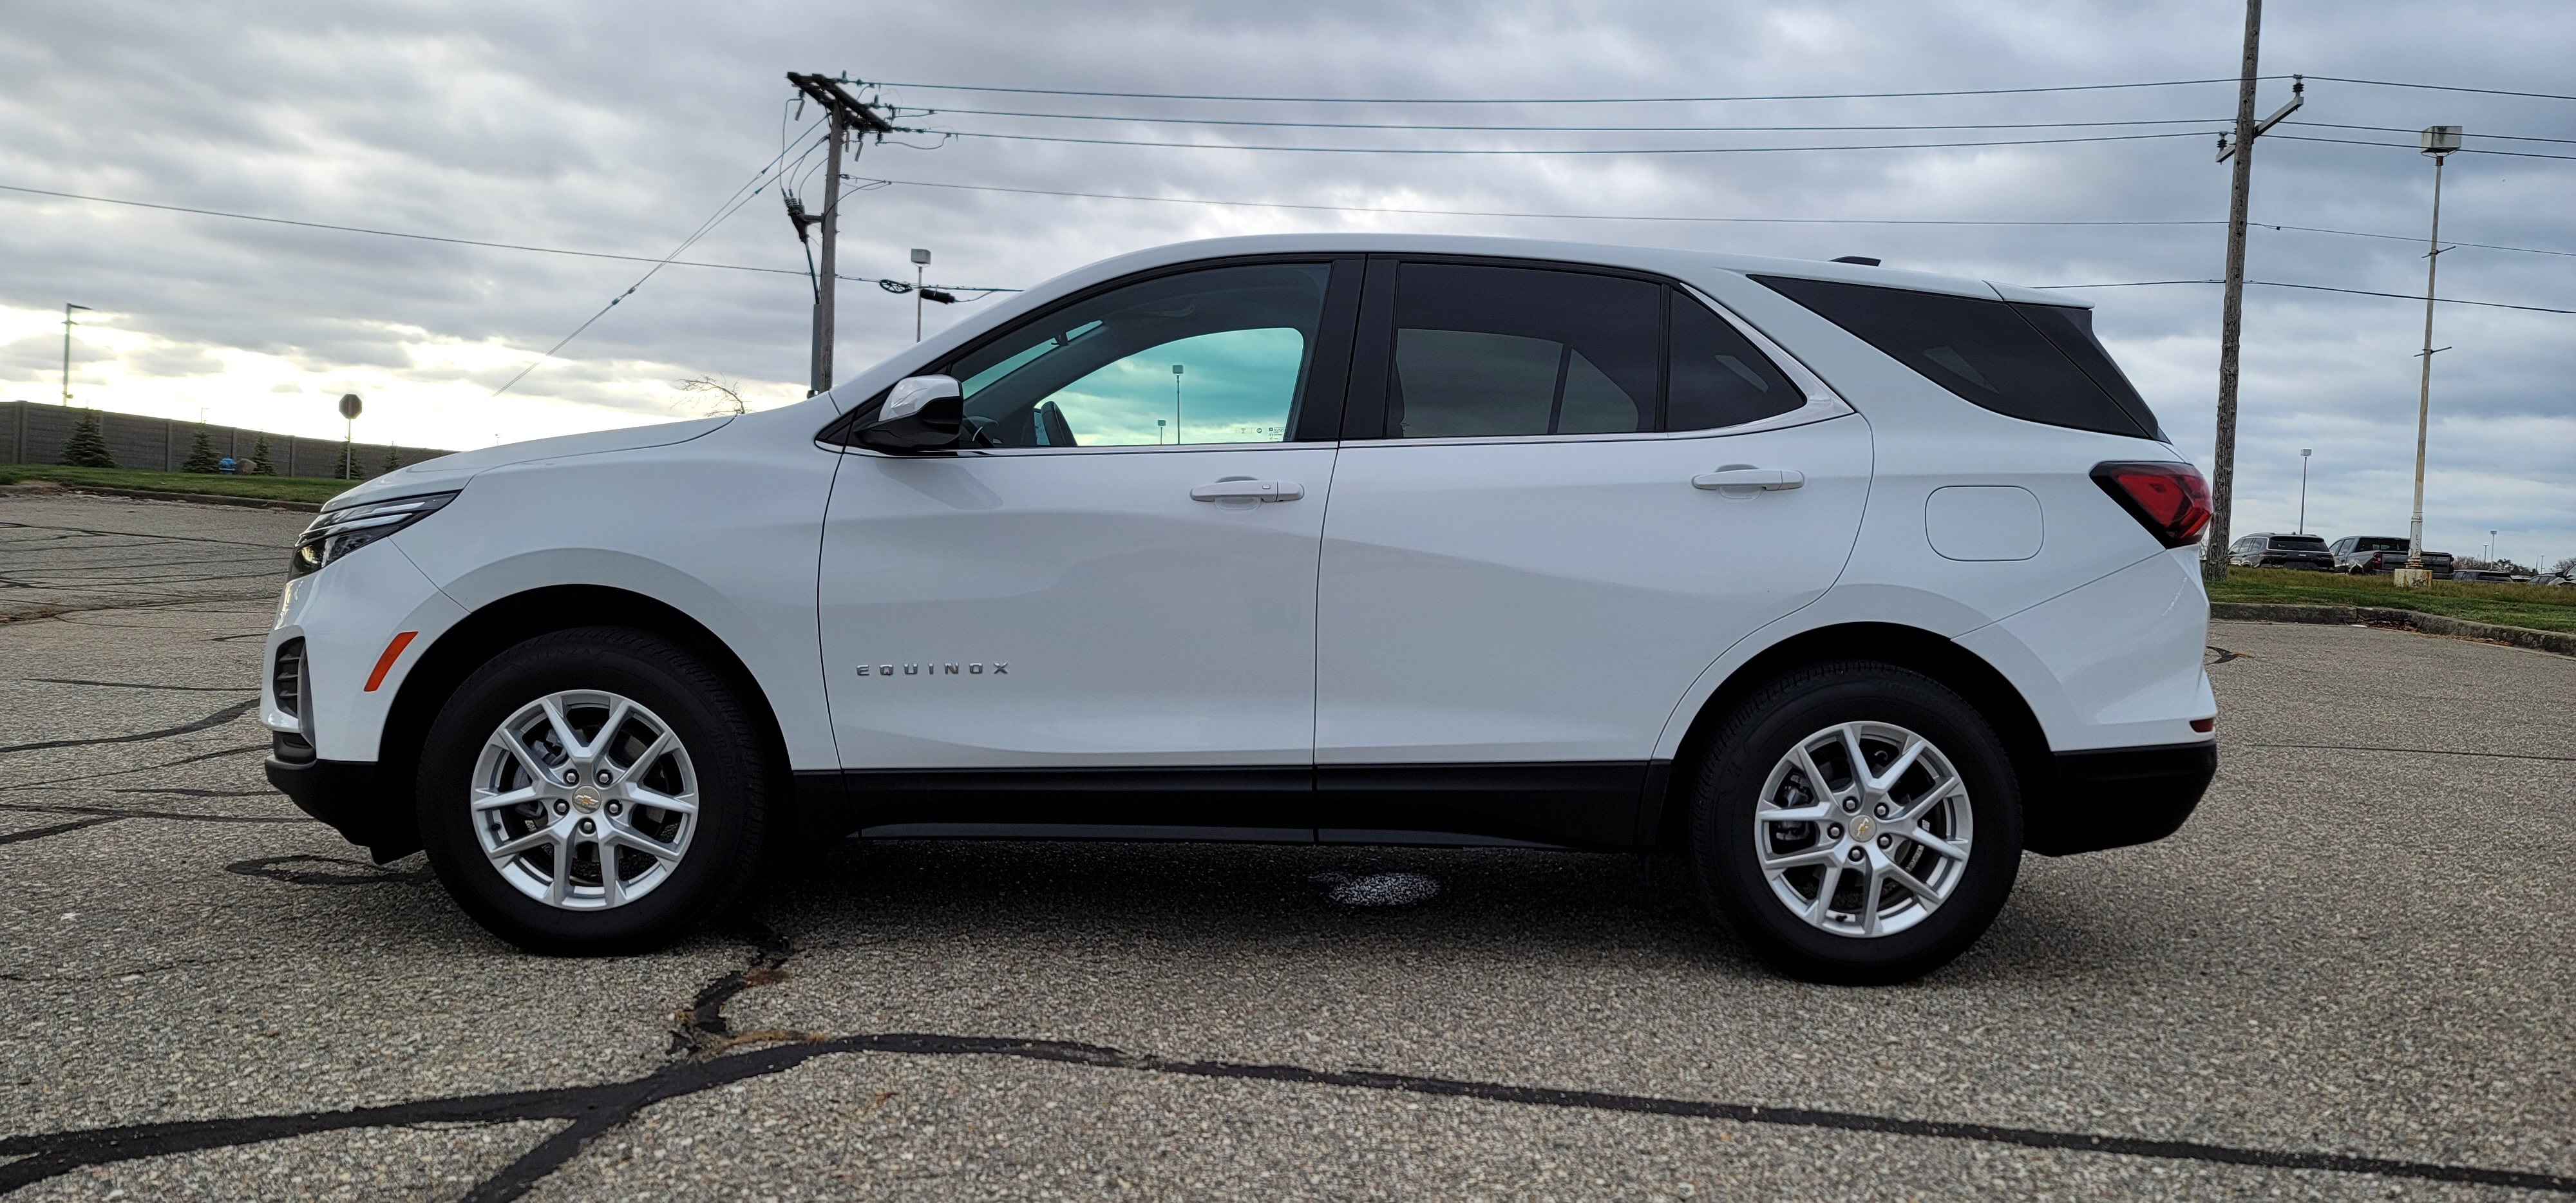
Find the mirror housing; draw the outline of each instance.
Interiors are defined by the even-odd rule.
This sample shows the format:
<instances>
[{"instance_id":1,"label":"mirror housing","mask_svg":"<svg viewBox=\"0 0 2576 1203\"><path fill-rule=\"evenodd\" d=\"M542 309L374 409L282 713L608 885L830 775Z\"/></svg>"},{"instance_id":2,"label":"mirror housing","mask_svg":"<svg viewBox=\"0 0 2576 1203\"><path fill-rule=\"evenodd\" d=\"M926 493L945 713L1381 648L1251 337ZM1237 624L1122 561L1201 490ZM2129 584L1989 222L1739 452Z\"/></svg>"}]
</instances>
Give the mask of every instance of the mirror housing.
<instances>
[{"instance_id":1,"label":"mirror housing","mask_svg":"<svg viewBox=\"0 0 2576 1203\"><path fill-rule=\"evenodd\" d=\"M942 374L907 377L893 385L877 414L854 430L855 442L873 450L892 453L916 453L948 448L955 445L963 420L962 387L957 379Z\"/></svg>"}]
</instances>

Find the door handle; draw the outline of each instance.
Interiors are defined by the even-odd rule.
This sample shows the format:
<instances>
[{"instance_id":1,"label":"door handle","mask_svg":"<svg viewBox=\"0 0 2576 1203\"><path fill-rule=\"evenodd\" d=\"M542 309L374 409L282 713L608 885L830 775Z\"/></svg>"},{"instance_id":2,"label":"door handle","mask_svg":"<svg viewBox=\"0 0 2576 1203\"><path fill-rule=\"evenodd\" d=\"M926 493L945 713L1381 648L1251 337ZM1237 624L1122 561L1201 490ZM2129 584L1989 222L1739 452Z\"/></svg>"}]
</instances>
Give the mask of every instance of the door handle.
<instances>
[{"instance_id":1,"label":"door handle","mask_svg":"<svg viewBox=\"0 0 2576 1203\"><path fill-rule=\"evenodd\" d=\"M1306 494L1303 485L1293 482L1240 479L1220 481L1191 488L1190 495L1193 500L1211 502L1234 499L1248 499L1263 502L1282 502L1300 499Z\"/></svg>"},{"instance_id":2,"label":"door handle","mask_svg":"<svg viewBox=\"0 0 2576 1203\"><path fill-rule=\"evenodd\" d=\"M1695 488L1704 490L1751 489L1766 491L1794 490L1803 486L1803 474L1796 470L1733 467L1694 476L1691 482Z\"/></svg>"}]
</instances>

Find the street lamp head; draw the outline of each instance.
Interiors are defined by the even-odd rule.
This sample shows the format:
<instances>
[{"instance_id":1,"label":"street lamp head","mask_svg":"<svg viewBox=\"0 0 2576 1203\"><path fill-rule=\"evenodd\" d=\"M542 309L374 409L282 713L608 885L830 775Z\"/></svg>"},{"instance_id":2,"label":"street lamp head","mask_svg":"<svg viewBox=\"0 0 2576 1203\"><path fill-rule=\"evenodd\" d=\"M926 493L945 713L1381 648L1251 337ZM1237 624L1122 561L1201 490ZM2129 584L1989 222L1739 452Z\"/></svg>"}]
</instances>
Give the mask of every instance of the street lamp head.
<instances>
[{"instance_id":1,"label":"street lamp head","mask_svg":"<svg viewBox=\"0 0 2576 1203\"><path fill-rule=\"evenodd\" d=\"M932 261L932 253L929 249L915 248L910 251L910 257L912 264L924 266L929 265Z\"/></svg>"},{"instance_id":2,"label":"street lamp head","mask_svg":"<svg viewBox=\"0 0 2576 1203\"><path fill-rule=\"evenodd\" d=\"M2420 136L2421 153L2437 157L2459 150L2462 127L2455 125L2437 125L2424 128Z\"/></svg>"},{"instance_id":3,"label":"street lamp head","mask_svg":"<svg viewBox=\"0 0 2576 1203\"><path fill-rule=\"evenodd\" d=\"M2305 458L2309 457L2313 450L2309 448L2302 448L2300 451L2301 456Z\"/></svg>"}]
</instances>

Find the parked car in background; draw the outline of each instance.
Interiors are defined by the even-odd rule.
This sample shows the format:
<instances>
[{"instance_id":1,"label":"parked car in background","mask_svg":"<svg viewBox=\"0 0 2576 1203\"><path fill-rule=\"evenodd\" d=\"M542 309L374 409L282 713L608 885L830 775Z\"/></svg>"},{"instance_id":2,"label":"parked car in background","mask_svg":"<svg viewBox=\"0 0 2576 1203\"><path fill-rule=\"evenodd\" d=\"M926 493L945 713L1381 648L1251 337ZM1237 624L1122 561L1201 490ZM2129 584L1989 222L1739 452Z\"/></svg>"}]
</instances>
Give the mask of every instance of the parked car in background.
<instances>
[{"instance_id":1,"label":"parked car in background","mask_svg":"<svg viewBox=\"0 0 2576 1203\"><path fill-rule=\"evenodd\" d=\"M2491 569L2456 568L2448 578L2457 581L2503 583L2510 582L2513 578L2512 574L2501 570Z\"/></svg>"},{"instance_id":2,"label":"parked car in background","mask_svg":"<svg viewBox=\"0 0 2576 1203\"><path fill-rule=\"evenodd\" d=\"M2405 537L2385 536L2348 536L2330 545L2334 569L2354 574L2377 573L2406 567L2409 542ZM2448 579L2453 568L2452 554L2429 551L2423 553L2423 567L2433 572L2437 579Z\"/></svg>"},{"instance_id":3,"label":"parked car in background","mask_svg":"<svg viewBox=\"0 0 2576 1203\"><path fill-rule=\"evenodd\" d=\"M2324 571L2336 567L2334 556L2321 536L2262 532L2245 536L2231 545L2230 563L2237 566L2281 568Z\"/></svg>"}]
</instances>

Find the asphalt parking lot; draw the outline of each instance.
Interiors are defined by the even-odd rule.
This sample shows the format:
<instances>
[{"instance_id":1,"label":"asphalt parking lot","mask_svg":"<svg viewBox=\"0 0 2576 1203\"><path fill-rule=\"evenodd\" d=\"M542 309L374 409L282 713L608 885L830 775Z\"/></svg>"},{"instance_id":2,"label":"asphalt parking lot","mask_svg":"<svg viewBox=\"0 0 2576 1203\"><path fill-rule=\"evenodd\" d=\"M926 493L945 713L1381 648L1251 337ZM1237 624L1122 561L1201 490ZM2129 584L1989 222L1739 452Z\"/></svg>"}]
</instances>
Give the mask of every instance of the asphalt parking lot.
<instances>
[{"instance_id":1,"label":"asphalt parking lot","mask_svg":"<svg viewBox=\"0 0 2576 1203\"><path fill-rule=\"evenodd\" d=\"M599 961L531 958L488 938L449 904L416 857L378 868L265 786L254 682L288 538L306 514L108 499L0 495L0 614L40 614L0 624L0 1024L0 1191L49 1198L1456 1198L2576 1198L2576 959L2568 933L2576 659L2376 629L2217 623L2211 637L2224 765L2197 818L2163 844L2025 865L2013 903L1969 956L1915 985L1873 991L1808 986L1771 977L1625 858L1536 852L927 843L852 845L740 918L660 955Z\"/></svg>"}]
</instances>

